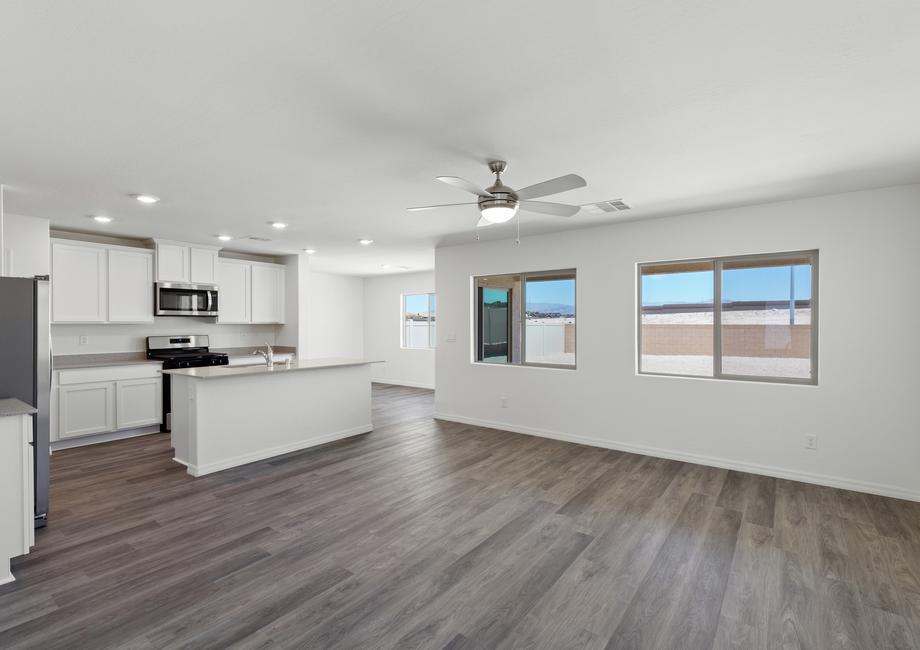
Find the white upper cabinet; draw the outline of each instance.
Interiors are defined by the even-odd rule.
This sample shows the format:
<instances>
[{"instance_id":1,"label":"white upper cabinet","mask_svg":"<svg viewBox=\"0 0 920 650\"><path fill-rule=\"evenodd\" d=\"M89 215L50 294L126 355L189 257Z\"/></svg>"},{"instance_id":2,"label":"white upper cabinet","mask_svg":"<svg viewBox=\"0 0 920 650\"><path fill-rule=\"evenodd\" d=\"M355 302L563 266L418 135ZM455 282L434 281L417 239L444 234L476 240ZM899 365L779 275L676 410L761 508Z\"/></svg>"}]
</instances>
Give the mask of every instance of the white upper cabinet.
<instances>
[{"instance_id":1,"label":"white upper cabinet","mask_svg":"<svg viewBox=\"0 0 920 650\"><path fill-rule=\"evenodd\" d=\"M218 247L212 247L179 242L154 239L156 246L156 282L167 282L214 284L217 277Z\"/></svg>"},{"instance_id":2,"label":"white upper cabinet","mask_svg":"<svg viewBox=\"0 0 920 650\"><path fill-rule=\"evenodd\" d=\"M219 260L217 275L219 310L219 323L251 323L251 273L252 265L246 262L231 260Z\"/></svg>"},{"instance_id":3,"label":"white upper cabinet","mask_svg":"<svg viewBox=\"0 0 920 650\"><path fill-rule=\"evenodd\" d=\"M31 277L50 274L50 252L49 219L21 216L8 213L4 215L2 245L2 267L0 275L14 277Z\"/></svg>"},{"instance_id":4,"label":"white upper cabinet","mask_svg":"<svg viewBox=\"0 0 920 650\"><path fill-rule=\"evenodd\" d=\"M191 274L191 282L211 284L217 283L217 274L218 252L217 248L210 248L190 247Z\"/></svg>"},{"instance_id":5,"label":"white upper cabinet","mask_svg":"<svg viewBox=\"0 0 920 650\"><path fill-rule=\"evenodd\" d=\"M53 322L62 323L72 322L76 323L105 322L107 318L107 271L106 267L107 249L100 246L79 244L56 243L52 244L52 264L51 283L52 311L51 318Z\"/></svg>"},{"instance_id":6,"label":"white upper cabinet","mask_svg":"<svg viewBox=\"0 0 920 650\"><path fill-rule=\"evenodd\" d=\"M140 323L153 321L153 250L61 240L53 240L51 248L52 264L51 281L52 323Z\"/></svg>"},{"instance_id":7,"label":"white upper cabinet","mask_svg":"<svg viewBox=\"0 0 920 650\"><path fill-rule=\"evenodd\" d=\"M157 281L164 282L172 282L189 283L191 278L190 267L190 247L183 245L157 242L156 249L156 265Z\"/></svg>"},{"instance_id":8,"label":"white upper cabinet","mask_svg":"<svg viewBox=\"0 0 920 650\"><path fill-rule=\"evenodd\" d=\"M284 323L285 300L285 266L270 264L252 263L251 276L252 296L251 323Z\"/></svg>"},{"instance_id":9,"label":"white upper cabinet","mask_svg":"<svg viewBox=\"0 0 920 650\"><path fill-rule=\"evenodd\" d=\"M115 250L108 250L108 322L152 322L154 317L153 306L153 254L145 250L139 251Z\"/></svg>"}]
</instances>

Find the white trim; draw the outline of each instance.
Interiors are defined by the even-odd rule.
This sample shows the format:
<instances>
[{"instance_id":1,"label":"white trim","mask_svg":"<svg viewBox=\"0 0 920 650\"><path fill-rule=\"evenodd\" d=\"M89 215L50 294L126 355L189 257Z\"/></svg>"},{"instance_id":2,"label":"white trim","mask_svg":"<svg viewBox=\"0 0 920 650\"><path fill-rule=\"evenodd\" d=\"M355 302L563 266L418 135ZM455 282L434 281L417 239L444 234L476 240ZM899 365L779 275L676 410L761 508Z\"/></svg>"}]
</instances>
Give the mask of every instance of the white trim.
<instances>
[{"instance_id":1,"label":"white trim","mask_svg":"<svg viewBox=\"0 0 920 650\"><path fill-rule=\"evenodd\" d=\"M142 436L160 432L159 424L144 427L119 431L109 432L92 435L81 436L53 441L50 444L50 451L54 451L108 442Z\"/></svg>"},{"instance_id":2,"label":"white trim","mask_svg":"<svg viewBox=\"0 0 920 650\"><path fill-rule=\"evenodd\" d=\"M540 437L668 459L774 477L784 479L920 502L920 491L909 490L894 485L877 483L788 469L705 455L689 453L574 434L562 433L554 431L437 412L433 416L438 419Z\"/></svg>"},{"instance_id":3,"label":"white trim","mask_svg":"<svg viewBox=\"0 0 920 650\"><path fill-rule=\"evenodd\" d=\"M371 379L372 383L388 385L402 386L432 390L435 390L435 385L417 382L388 379Z\"/></svg>"},{"instance_id":4,"label":"white trim","mask_svg":"<svg viewBox=\"0 0 920 650\"><path fill-rule=\"evenodd\" d=\"M8 584L14 582L16 579L12 573L10 566L10 559L6 557L5 561L0 559L0 579L0 585ZM3 567L5 567L5 575L3 575Z\"/></svg>"},{"instance_id":5,"label":"white trim","mask_svg":"<svg viewBox=\"0 0 920 650\"><path fill-rule=\"evenodd\" d=\"M356 435L367 433L373 431L373 424L367 424L299 441L242 455L203 465L197 465L174 458L176 462L187 467L190 475L198 477L235 467L297 451Z\"/></svg>"}]
</instances>

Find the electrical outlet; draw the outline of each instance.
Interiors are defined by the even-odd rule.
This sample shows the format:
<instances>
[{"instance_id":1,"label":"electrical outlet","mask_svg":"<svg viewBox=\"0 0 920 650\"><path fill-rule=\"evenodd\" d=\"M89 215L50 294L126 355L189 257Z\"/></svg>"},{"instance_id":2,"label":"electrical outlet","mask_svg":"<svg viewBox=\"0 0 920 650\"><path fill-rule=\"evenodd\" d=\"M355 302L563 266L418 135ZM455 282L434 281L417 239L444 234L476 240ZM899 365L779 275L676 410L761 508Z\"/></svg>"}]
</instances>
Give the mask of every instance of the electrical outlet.
<instances>
[{"instance_id":1,"label":"electrical outlet","mask_svg":"<svg viewBox=\"0 0 920 650\"><path fill-rule=\"evenodd\" d=\"M457 334L452 332L447 334L446 338L446 342L450 342L451 343L456 342L457 338Z\"/></svg>"},{"instance_id":2,"label":"electrical outlet","mask_svg":"<svg viewBox=\"0 0 920 650\"><path fill-rule=\"evenodd\" d=\"M501 408L508 408L508 397L502 396L500 399Z\"/></svg>"},{"instance_id":3,"label":"electrical outlet","mask_svg":"<svg viewBox=\"0 0 920 650\"><path fill-rule=\"evenodd\" d=\"M817 438L816 434L805 434L805 448L809 450L817 450Z\"/></svg>"},{"instance_id":4,"label":"electrical outlet","mask_svg":"<svg viewBox=\"0 0 920 650\"><path fill-rule=\"evenodd\" d=\"M80 335L79 338L79 345L83 346L84 345L88 345L89 343L89 337L85 335Z\"/></svg>"}]
</instances>

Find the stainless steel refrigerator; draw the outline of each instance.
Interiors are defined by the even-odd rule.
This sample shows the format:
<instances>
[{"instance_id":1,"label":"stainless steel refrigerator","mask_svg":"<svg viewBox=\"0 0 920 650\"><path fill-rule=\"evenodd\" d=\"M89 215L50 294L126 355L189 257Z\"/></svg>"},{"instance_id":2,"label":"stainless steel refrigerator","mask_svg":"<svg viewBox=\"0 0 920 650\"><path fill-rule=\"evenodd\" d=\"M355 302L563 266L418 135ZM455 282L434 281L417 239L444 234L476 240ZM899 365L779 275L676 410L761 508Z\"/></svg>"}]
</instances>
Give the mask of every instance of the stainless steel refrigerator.
<instances>
[{"instance_id":1,"label":"stainless steel refrigerator","mask_svg":"<svg viewBox=\"0 0 920 650\"><path fill-rule=\"evenodd\" d=\"M49 482L50 398L52 366L49 309L49 284L47 275L33 278L20 278L0 277L0 398L13 397L33 405L39 412L34 415L33 429L35 496L35 526L40 527L47 524Z\"/></svg>"}]
</instances>

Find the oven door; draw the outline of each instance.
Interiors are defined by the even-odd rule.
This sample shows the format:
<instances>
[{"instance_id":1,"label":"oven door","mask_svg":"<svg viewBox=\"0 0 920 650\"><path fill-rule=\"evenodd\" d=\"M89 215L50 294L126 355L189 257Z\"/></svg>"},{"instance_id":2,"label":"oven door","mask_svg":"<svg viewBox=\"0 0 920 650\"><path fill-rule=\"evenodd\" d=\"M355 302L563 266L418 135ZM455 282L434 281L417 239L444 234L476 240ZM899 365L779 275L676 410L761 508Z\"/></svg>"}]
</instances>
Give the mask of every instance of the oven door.
<instances>
[{"instance_id":1,"label":"oven door","mask_svg":"<svg viewBox=\"0 0 920 650\"><path fill-rule=\"evenodd\" d=\"M218 286L211 284L193 284L166 282L157 282L155 291L156 299L155 312L156 316L202 316L209 317L218 315Z\"/></svg>"}]
</instances>

